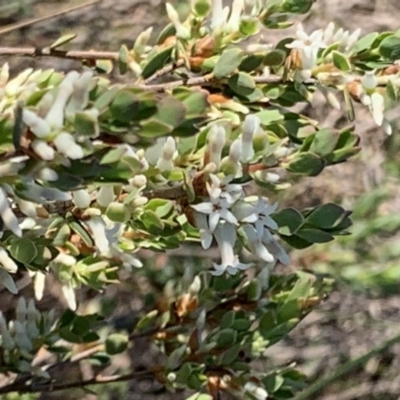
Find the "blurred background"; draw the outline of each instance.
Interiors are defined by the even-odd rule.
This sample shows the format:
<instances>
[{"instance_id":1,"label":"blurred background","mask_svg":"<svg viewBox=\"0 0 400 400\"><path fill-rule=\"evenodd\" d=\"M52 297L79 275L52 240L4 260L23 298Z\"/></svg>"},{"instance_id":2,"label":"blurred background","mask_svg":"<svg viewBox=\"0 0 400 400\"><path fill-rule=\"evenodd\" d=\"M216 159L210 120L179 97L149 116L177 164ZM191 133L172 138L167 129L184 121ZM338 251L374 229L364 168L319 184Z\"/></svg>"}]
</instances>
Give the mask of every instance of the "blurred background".
<instances>
[{"instance_id":1,"label":"blurred background","mask_svg":"<svg viewBox=\"0 0 400 400\"><path fill-rule=\"evenodd\" d=\"M310 383L332 372L338 365L363 354L400 332L400 136L398 120L400 109L391 110L387 115L394 125L394 134L389 138L376 128L368 112L361 108L357 110L356 130L362 141L362 152L349 163L329 168L316 178L302 179L282 196L280 204L302 208L328 202L336 202L346 208L354 210L352 235L340 238L329 244L291 253L293 261L287 270L303 269L334 276L337 282L331 297L303 320L284 342L271 347L268 351L270 365L283 365L294 362L308 375ZM164 0L101 0L93 5L7 33L1 33L1 28L32 18L37 18L85 3L78 0L0 0L0 30L2 46L45 47L64 34L73 32L78 35L71 46L78 51L91 49L117 51L121 44L131 46L139 33L145 28L154 25L156 33L166 20ZM116 316L112 321L116 327L130 329L142 311L165 307L175 285L184 277L187 266L192 266L192 273L208 264L206 257L194 257L191 248L168 254L141 253L146 267L126 275L122 284L111 287L101 295L93 291L78 293L82 308ZM371 359L366 364L325 388L313 399L332 400L381 399L390 400L400 399L400 345L396 345ZM302 19L307 31L326 26L332 20L339 26L352 31L359 27L364 34L375 31L397 30L400 26L400 0L317 0L310 14ZM95 389L90 393L71 391L50 395L3 397L9 399L128 399L183 399L185 394L168 394L152 383L122 383ZM121 356L118 361L122 367L146 368L159 358L157 351L149 346L144 338L133 344L129 356ZM316 97L313 106L308 106L302 111L323 122L323 126L341 127L349 124L345 116L324 103L323 98ZM0 57L0 63L9 62L14 73L30 66L66 70L80 65L67 60ZM56 306L61 309L66 306L55 281L39 305L43 309ZM0 307L3 312L12 312L16 299L3 289L0 293ZM286 30L262 32L264 40L274 43L288 34ZM22 276L18 284L28 298L33 295L27 280ZM183 15L188 11L186 2L171 1ZM90 374L82 364L74 373L81 375Z\"/></svg>"}]
</instances>

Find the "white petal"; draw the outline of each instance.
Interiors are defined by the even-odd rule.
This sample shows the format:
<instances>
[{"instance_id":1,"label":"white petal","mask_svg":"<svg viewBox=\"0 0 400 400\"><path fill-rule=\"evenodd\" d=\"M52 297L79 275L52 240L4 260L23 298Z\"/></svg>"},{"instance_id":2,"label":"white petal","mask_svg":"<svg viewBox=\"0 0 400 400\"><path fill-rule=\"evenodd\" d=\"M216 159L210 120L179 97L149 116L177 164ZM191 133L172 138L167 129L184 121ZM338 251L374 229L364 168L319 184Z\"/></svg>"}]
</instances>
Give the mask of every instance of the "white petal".
<instances>
[{"instance_id":1,"label":"white petal","mask_svg":"<svg viewBox=\"0 0 400 400\"><path fill-rule=\"evenodd\" d=\"M209 219L209 223L210 231L213 232L215 232L214 231L218 225L219 219L220 221L220 216L219 212L215 212L213 211L210 215Z\"/></svg>"},{"instance_id":2,"label":"white petal","mask_svg":"<svg viewBox=\"0 0 400 400\"><path fill-rule=\"evenodd\" d=\"M206 214L210 214L213 212L214 208L213 204L209 202L202 202L204 203L195 204L193 205L192 203L191 208L192 208L197 211Z\"/></svg>"}]
</instances>

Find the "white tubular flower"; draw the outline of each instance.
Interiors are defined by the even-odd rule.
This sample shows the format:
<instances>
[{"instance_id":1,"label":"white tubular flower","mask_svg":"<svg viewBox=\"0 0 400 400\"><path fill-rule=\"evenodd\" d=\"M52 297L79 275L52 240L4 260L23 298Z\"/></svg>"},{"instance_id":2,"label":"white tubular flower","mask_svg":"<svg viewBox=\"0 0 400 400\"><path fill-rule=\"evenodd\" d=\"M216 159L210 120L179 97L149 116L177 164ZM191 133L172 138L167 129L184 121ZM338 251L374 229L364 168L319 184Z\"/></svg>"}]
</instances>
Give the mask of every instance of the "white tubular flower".
<instances>
[{"instance_id":1,"label":"white tubular flower","mask_svg":"<svg viewBox=\"0 0 400 400\"><path fill-rule=\"evenodd\" d=\"M208 134L208 142L209 158L209 162L214 163L217 171L220 167L221 158L221 154L226 140L226 132L224 127L217 125L213 125L210 130Z\"/></svg>"},{"instance_id":2,"label":"white tubular flower","mask_svg":"<svg viewBox=\"0 0 400 400\"><path fill-rule=\"evenodd\" d=\"M34 292L36 300L40 301L43 297L44 292L46 275L43 273L39 271L38 270L35 274L34 279Z\"/></svg>"},{"instance_id":3,"label":"white tubular flower","mask_svg":"<svg viewBox=\"0 0 400 400\"><path fill-rule=\"evenodd\" d=\"M212 243L213 237L208 223L208 219L207 215L199 212L194 211L195 226L199 229L201 243L202 247L206 250L209 249Z\"/></svg>"},{"instance_id":4,"label":"white tubular flower","mask_svg":"<svg viewBox=\"0 0 400 400\"><path fill-rule=\"evenodd\" d=\"M226 26L225 30L234 32L239 31L241 16L244 9L244 0L233 0L230 16Z\"/></svg>"},{"instance_id":5,"label":"white tubular flower","mask_svg":"<svg viewBox=\"0 0 400 400\"><path fill-rule=\"evenodd\" d=\"M272 255L283 264L287 266L290 262L290 259L288 255L283 248L277 241L273 236L269 230L265 229L264 230L262 238L262 242L266 245L265 246Z\"/></svg>"},{"instance_id":6,"label":"white tubular flower","mask_svg":"<svg viewBox=\"0 0 400 400\"><path fill-rule=\"evenodd\" d=\"M201 213L209 215L209 226L210 232L213 232L219 223L220 219L224 220L232 224L237 224L237 220L236 218L229 209L237 199L236 194L234 195L228 192L223 192L219 186L211 185L207 182L207 190L210 197L210 201L194 205L190 205L193 209Z\"/></svg>"},{"instance_id":7,"label":"white tubular flower","mask_svg":"<svg viewBox=\"0 0 400 400\"><path fill-rule=\"evenodd\" d=\"M81 146L77 145L72 135L66 132L61 132L54 140L54 144L59 152L63 154L71 159L80 159L84 157L83 150Z\"/></svg>"},{"instance_id":8,"label":"white tubular flower","mask_svg":"<svg viewBox=\"0 0 400 400\"><path fill-rule=\"evenodd\" d=\"M35 204L29 201L24 200L17 197L15 197L15 200L18 205L21 212L25 215L31 218L36 218L37 216L37 212Z\"/></svg>"},{"instance_id":9,"label":"white tubular flower","mask_svg":"<svg viewBox=\"0 0 400 400\"><path fill-rule=\"evenodd\" d=\"M374 121L378 126L382 126L384 119L384 99L382 95L376 92L371 95L371 103L370 107Z\"/></svg>"},{"instance_id":10,"label":"white tubular flower","mask_svg":"<svg viewBox=\"0 0 400 400\"><path fill-rule=\"evenodd\" d=\"M221 161L221 170L227 175L232 175L235 177L241 174L242 168L240 161L241 155L242 153L241 140L237 139L231 144L230 148L229 155Z\"/></svg>"},{"instance_id":11,"label":"white tubular flower","mask_svg":"<svg viewBox=\"0 0 400 400\"><path fill-rule=\"evenodd\" d=\"M145 152L144 157L150 165L156 165L161 156L164 145L167 139L166 137L161 137L155 140L157 141L151 146L147 148Z\"/></svg>"},{"instance_id":12,"label":"white tubular flower","mask_svg":"<svg viewBox=\"0 0 400 400\"><path fill-rule=\"evenodd\" d=\"M253 138L260 126L261 122L260 118L251 114L246 116L244 122L242 126L242 151L241 162L249 162L254 156L253 142Z\"/></svg>"},{"instance_id":13,"label":"white tubular flower","mask_svg":"<svg viewBox=\"0 0 400 400\"><path fill-rule=\"evenodd\" d=\"M387 119L385 117L382 124L382 128L385 133L390 136L393 132L393 129L391 125Z\"/></svg>"},{"instance_id":14,"label":"white tubular flower","mask_svg":"<svg viewBox=\"0 0 400 400\"><path fill-rule=\"evenodd\" d=\"M251 224L246 224L242 227L246 235L248 242L250 250L258 257L263 260L267 262L274 262L274 257L262 243L259 233Z\"/></svg>"},{"instance_id":15,"label":"white tubular flower","mask_svg":"<svg viewBox=\"0 0 400 400\"><path fill-rule=\"evenodd\" d=\"M11 273L16 273L18 269L18 266L8 254L8 253L4 248L0 248L0 265L6 270Z\"/></svg>"},{"instance_id":16,"label":"white tubular flower","mask_svg":"<svg viewBox=\"0 0 400 400\"><path fill-rule=\"evenodd\" d=\"M268 392L263 388L257 385L254 382L250 381L246 383L244 387L244 391L250 394L251 394L251 396L257 400L266 400L268 397Z\"/></svg>"},{"instance_id":17,"label":"white tubular flower","mask_svg":"<svg viewBox=\"0 0 400 400\"><path fill-rule=\"evenodd\" d=\"M37 178L41 180L50 182L57 181L58 179L58 174L52 169L47 167L43 167L37 174Z\"/></svg>"},{"instance_id":18,"label":"white tubular flower","mask_svg":"<svg viewBox=\"0 0 400 400\"><path fill-rule=\"evenodd\" d=\"M272 205L269 205L265 198L260 196L256 204L252 203L240 202L233 206L232 211L237 218L241 222L250 223L254 224L257 234L257 236L260 240L262 236L265 229L277 230L278 226L274 220L269 216L275 212L278 206L278 202Z\"/></svg>"},{"instance_id":19,"label":"white tubular flower","mask_svg":"<svg viewBox=\"0 0 400 400\"><path fill-rule=\"evenodd\" d=\"M217 226L214 232L214 236L217 242L221 257L221 264L213 263L215 270L212 274L217 276L222 275L225 271L234 276L239 270L245 270L249 268L252 264L245 264L240 262L238 256L234 252L234 247L236 240L236 227L228 223L224 223Z\"/></svg>"},{"instance_id":20,"label":"white tubular flower","mask_svg":"<svg viewBox=\"0 0 400 400\"><path fill-rule=\"evenodd\" d=\"M361 28L358 28L348 37L345 49L345 53L347 53L352 49L354 45L358 40L360 36L361 32Z\"/></svg>"},{"instance_id":21,"label":"white tubular flower","mask_svg":"<svg viewBox=\"0 0 400 400\"><path fill-rule=\"evenodd\" d=\"M24 108L22 112L22 117L23 121L29 128L34 135L39 138L45 138L50 134L51 128L48 122L41 118L33 112Z\"/></svg>"},{"instance_id":22,"label":"white tubular flower","mask_svg":"<svg viewBox=\"0 0 400 400\"><path fill-rule=\"evenodd\" d=\"M153 30L152 26L146 30L140 33L138 37L136 39L134 44L133 49L136 54L140 55L144 52L149 41Z\"/></svg>"},{"instance_id":23,"label":"white tubular flower","mask_svg":"<svg viewBox=\"0 0 400 400\"><path fill-rule=\"evenodd\" d=\"M3 188L0 187L0 215L3 222L5 226L13 232L17 237L22 237L22 231L19 225L18 220L11 208L8 201L6 193Z\"/></svg>"},{"instance_id":24,"label":"white tubular flower","mask_svg":"<svg viewBox=\"0 0 400 400\"><path fill-rule=\"evenodd\" d=\"M307 71L311 70L315 67L317 59L318 52L320 48L327 47L323 41L323 36L324 32L321 30L317 30L308 35L304 31L302 24L298 24L296 32L296 39L291 43L286 45L287 48L295 49L300 52L301 64L301 68Z\"/></svg>"},{"instance_id":25,"label":"white tubular flower","mask_svg":"<svg viewBox=\"0 0 400 400\"><path fill-rule=\"evenodd\" d=\"M372 71L366 71L364 75L361 80L361 81L363 88L367 90L368 91L374 90L376 87L378 83L378 80L375 74L376 71L374 70Z\"/></svg>"},{"instance_id":26,"label":"white tubular flower","mask_svg":"<svg viewBox=\"0 0 400 400\"><path fill-rule=\"evenodd\" d=\"M115 199L115 195L114 191L113 186L102 186L98 191L96 198L98 204L103 207L106 207Z\"/></svg>"},{"instance_id":27,"label":"white tubular flower","mask_svg":"<svg viewBox=\"0 0 400 400\"><path fill-rule=\"evenodd\" d=\"M81 74L79 78L73 83L73 92L69 101L65 109L66 115L72 115L78 111L83 110L88 105L89 99L89 87L91 80L93 76L93 70L87 70Z\"/></svg>"},{"instance_id":28,"label":"white tubular flower","mask_svg":"<svg viewBox=\"0 0 400 400\"><path fill-rule=\"evenodd\" d=\"M161 157L158 161L156 165L156 166L161 172L168 171L169 171L174 168L173 157L175 153L176 149L176 144L174 138L170 137L168 137L163 147Z\"/></svg>"},{"instance_id":29,"label":"white tubular flower","mask_svg":"<svg viewBox=\"0 0 400 400\"><path fill-rule=\"evenodd\" d=\"M104 220L99 216L95 216L90 219L86 223L92 231L93 236L97 249L101 255L108 254L110 251L110 244L106 234L106 226Z\"/></svg>"},{"instance_id":30,"label":"white tubular flower","mask_svg":"<svg viewBox=\"0 0 400 400\"><path fill-rule=\"evenodd\" d=\"M190 38L190 34L189 30L185 27L184 27L179 18L179 16L177 12L173 6L169 3L167 1L166 5L166 9L168 17L174 26L175 28L177 37L184 39L186 39Z\"/></svg>"},{"instance_id":31,"label":"white tubular flower","mask_svg":"<svg viewBox=\"0 0 400 400\"><path fill-rule=\"evenodd\" d=\"M62 129L64 122L64 116L65 108L66 104L73 92L73 85L75 81L79 78L79 74L75 71L70 71L66 76L61 84L59 85L57 94L52 106L51 107L46 116L46 120L51 127L57 129Z\"/></svg>"},{"instance_id":32,"label":"white tubular flower","mask_svg":"<svg viewBox=\"0 0 400 400\"><path fill-rule=\"evenodd\" d=\"M62 286L62 290L63 294L68 306L71 310L75 310L77 309L77 305L75 293L71 283L69 282L67 283L66 283Z\"/></svg>"},{"instance_id":33,"label":"white tubular flower","mask_svg":"<svg viewBox=\"0 0 400 400\"><path fill-rule=\"evenodd\" d=\"M335 24L332 22L331 21L323 32L323 42L327 45L332 41L334 33L335 28Z\"/></svg>"},{"instance_id":34,"label":"white tubular flower","mask_svg":"<svg viewBox=\"0 0 400 400\"><path fill-rule=\"evenodd\" d=\"M222 0L212 0L212 4L211 23L211 28L214 29L222 25L226 20L224 15L223 10Z\"/></svg>"},{"instance_id":35,"label":"white tubular flower","mask_svg":"<svg viewBox=\"0 0 400 400\"><path fill-rule=\"evenodd\" d=\"M50 161L54 159L54 149L44 141L40 140L34 140L31 144L31 146L33 150L42 160L46 161Z\"/></svg>"},{"instance_id":36,"label":"white tubular flower","mask_svg":"<svg viewBox=\"0 0 400 400\"><path fill-rule=\"evenodd\" d=\"M72 192L73 200L75 206L81 209L84 209L89 207L91 203L91 199L90 195L87 190L80 189L82 190L77 190Z\"/></svg>"}]
</instances>

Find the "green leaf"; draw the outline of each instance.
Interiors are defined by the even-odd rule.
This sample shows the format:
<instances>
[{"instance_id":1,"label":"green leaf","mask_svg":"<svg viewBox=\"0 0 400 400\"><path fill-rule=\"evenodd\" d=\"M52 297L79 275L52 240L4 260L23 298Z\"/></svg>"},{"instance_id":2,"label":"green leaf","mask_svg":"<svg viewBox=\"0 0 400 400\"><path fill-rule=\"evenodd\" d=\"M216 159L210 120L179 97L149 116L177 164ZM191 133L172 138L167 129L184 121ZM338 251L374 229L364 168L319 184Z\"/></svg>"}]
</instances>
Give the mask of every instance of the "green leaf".
<instances>
[{"instance_id":1,"label":"green leaf","mask_svg":"<svg viewBox=\"0 0 400 400\"><path fill-rule=\"evenodd\" d=\"M344 72L349 72L352 68L351 64L348 58L343 54L339 52L334 50L335 51L332 51L333 62L336 67L340 70Z\"/></svg>"},{"instance_id":2,"label":"green leaf","mask_svg":"<svg viewBox=\"0 0 400 400\"><path fill-rule=\"evenodd\" d=\"M332 153L336 147L339 139L339 132L335 130L329 128L325 128L317 131L309 149L312 152L322 157L326 156Z\"/></svg>"},{"instance_id":3,"label":"green leaf","mask_svg":"<svg viewBox=\"0 0 400 400\"><path fill-rule=\"evenodd\" d=\"M235 344L237 337L237 333L235 330L231 329L223 329L219 331L217 338L217 347L222 348L227 348L232 346Z\"/></svg>"},{"instance_id":4,"label":"green leaf","mask_svg":"<svg viewBox=\"0 0 400 400\"><path fill-rule=\"evenodd\" d=\"M172 60L172 52L175 46L171 46L160 51L150 59L142 71L142 76L145 80L151 76L159 70L164 67L164 65Z\"/></svg>"},{"instance_id":5,"label":"green leaf","mask_svg":"<svg viewBox=\"0 0 400 400\"><path fill-rule=\"evenodd\" d=\"M194 2L192 2L192 6L194 14L198 17L201 18L205 18L209 13L211 9L211 1L209 0L197 0Z\"/></svg>"},{"instance_id":6,"label":"green leaf","mask_svg":"<svg viewBox=\"0 0 400 400\"><path fill-rule=\"evenodd\" d=\"M129 340L127 336L122 334L116 333L112 333L114 334L109 335L106 340L105 343L105 349L107 353L107 354L112 355L119 354L126 350L128 346Z\"/></svg>"},{"instance_id":7,"label":"green leaf","mask_svg":"<svg viewBox=\"0 0 400 400\"><path fill-rule=\"evenodd\" d=\"M50 49L54 49L63 45L71 41L78 36L76 35L78 34L67 34L69 35L65 35L56 40L54 43L49 46Z\"/></svg>"},{"instance_id":8,"label":"green leaf","mask_svg":"<svg viewBox=\"0 0 400 400\"><path fill-rule=\"evenodd\" d=\"M74 126L75 132L79 135L93 137L97 136L99 129L97 120L84 112L76 112L74 122Z\"/></svg>"},{"instance_id":9,"label":"green leaf","mask_svg":"<svg viewBox=\"0 0 400 400\"><path fill-rule=\"evenodd\" d=\"M243 96L247 96L253 92L256 86L254 81L252 77L249 75L243 72L238 72L240 73L235 74L229 78L228 83L229 87L236 93Z\"/></svg>"},{"instance_id":10,"label":"green leaf","mask_svg":"<svg viewBox=\"0 0 400 400\"><path fill-rule=\"evenodd\" d=\"M289 236L295 234L300 228L304 223L304 218L302 214L297 210L293 208L289 208L281 210L277 213L273 214L272 217L279 226L278 233Z\"/></svg>"},{"instance_id":11,"label":"green leaf","mask_svg":"<svg viewBox=\"0 0 400 400\"><path fill-rule=\"evenodd\" d=\"M276 325L276 317L273 311L271 310L264 314L260 320L259 324L259 328L261 335L265 337Z\"/></svg>"},{"instance_id":12,"label":"green leaf","mask_svg":"<svg viewBox=\"0 0 400 400\"><path fill-rule=\"evenodd\" d=\"M247 55L241 62L238 68L240 71L247 72L252 72L258 69L262 64L264 59L264 55L262 54L250 54L252 55Z\"/></svg>"},{"instance_id":13,"label":"green leaf","mask_svg":"<svg viewBox=\"0 0 400 400\"><path fill-rule=\"evenodd\" d=\"M325 161L315 154L310 152L306 153L301 153L297 155L295 159L288 164L287 169L290 172L308 176L315 176L319 174L323 170L325 166Z\"/></svg>"},{"instance_id":14,"label":"green leaf","mask_svg":"<svg viewBox=\"0 0 400 400\"><path fill-rule=\"evenodd\" d=\"M214 76L219 79L225 77L227 77L238 68L243 58L243 50L235 48L233 49L229 49L224 51L218 60L213 70Z\"/></svg>"},{"instance_id":15,"label":"green leaf","mask_svg":"<svg viewBox=\"0 0 400 400\"><path fill-rule=\"evenodd\" d=\"M121 74L125 74L128 68L129 58L129 53L128 49L126 45L122 45L118 54L118 62L119 70Z\"/></svg>"},{"instance_id":16,"label":"green leaf","mask_svg":"<svg viewBox=\"0 0 400 400\"><path fill-rule=\"evenodd\" d=\"M239 344L237 344L233 346L225 352L223 354L221 358L221 361L222 365L226 365L228 366L237 359L238 356L242 346Z\"/></svg>"},{"instance_id":17,"label":"green leaf","mask_svg":"<svg viewBox=\"0 0 400 400\"><path fill-rule=\"evenodd\" d=\"M285 51L278 49L276 49L271 51L265 56L264 60L264 64L268 66L274 67L278 67L282 65L285 61L287 55Z\"/></svg>"},{"instance_id":18,"label":"green leaf","mask_svg":"<svg viewBox=\"0 0 400 400\"><path fill-rule=\"evenodd\" d=\"M321 229L330 229L340 224L340 223L349 213L339 206L332 203L321 205L316 208L307 216L306 220L307 224L309 224Z\"/></svg>"},{"instance_id":19,"label":"green leaf","mask_svg":"<svg viewBox=\"0 0 400 400\"><path fill-rule=\"evenodd\" d=\"M115 97L112 102L110 106L110 111L112 116L119 122L123 123L127 123L131 122L134 118L135 114L137 114L139 106L139 99L135 94L130 91L126 90L121 90Z\"/></svg>"},{"instance_id":20,"label":"green leaf","mask_svg":"<svg viewBox=\"0 0 400 400\"><path fill-rule=\"evenodd\" d=\"M10 247L10 253L13 258L20 262L24 264L28 264L34 260L38 254L35 244L30 240L26 238L21 238L14 241Z\"/></svg>"},{"instance_id":21,"label":"green leaf","mask_svg":"<svg viewBox=\"0 0 400 400\"><path fill-rule=\"evenodd\" d=\"M400 37L393 35L385 38L381 43L379 47L379 53L384 57L392 61L397 61L400 57Z\"/></svg>"},{"instance_id":22,"label":"green leaf","mask_svg":"<svg viewBox=\"0 0 400 400\"><path fill-rule=\"evenodd\" d=\"M267 375L262 381L267 392L272 394L279 390L282 386L284 382L284 378L280 375L274 372L274 373Z\"/></svg>"},{"instance_id":23,"label":"green leaf","mask_svg":"<svg viewBox=\"0 0 400 400\"><path fill-rule=\"evenodd\" d=\"M106 210L106 215L111 221L121 223L125 223L129 220L131 216L129 211L125 205L121 203L117 202L113 202L108 205L108 206Z\"/></svg>"},{"instance_id":24,"label":"green leaf","mask_svg":"<svg viewBox=\"0 0 400 400\"><path fill-rule=\"evenodd\" d=\"M367 50L371 49L372 45L377 37L378 37L378 33L374 32L368 34L357 41L352 48L351 53L351 54L355 54L363 52Z\"/></svg>"},{"instance_id":25,"label":"green leaf","mask_svg":"<svg viewBox=\"0 0 400 400\"><path fill-rule=\"evenodd\" d=\"M281 121L284 119L283 115L278 111L280 110L265 110L259 112L254 115L258 117L259 117L261 121L261 124L266 126L271 124L272 123L276 122Z\"/></svg>"},{"instance_id":26,"label":"green leaf","mask_svg":"<svg viewBox=\"0 0 400 400\"><path fill-rule=\"evenodd\" d=\"M311 243L325 243L329 242L333 240L333 236L323 231L318 229L305 228L300 230L295 235Z\"/></svg>"},{"instance_id":27,"label":"green leaf","mask_svg":"<svg viewBox=\"0 0 400 400\"><path fill-rule=\"evenodd\" d=\"M0 268L0 282L7 290L13 294L18 294L18 290L11 276L7 271L2 268Z\"/></svg>"},{"instance_id":28,"label":"green leaf","mask_svg":"<svg viewBox=\"0 0 400 400\"><path fill-rule=\"evenodd\" d=\"M311 8L314 2L314 0L285 0L283 4L281 9L283 12L300 14L304 14L308 12Z\"/></svg>"},{"instance_id":29,"label":"green leaf","mask_svg":"<svg viewBox=\"0 0 400 400\"><path fill-rule=\"evenodd\" d=\"M235 315L236 315L235 311L227 311L229 312L225 313L220 322L220 328L223 329L230 328L233 324L235 320Z\"/></svg>"},{"instance_id":30,"label":"green leaf","mask_svg":"<svg viewBox=\"0 0 400 400\"><path fill-rule=\"evenodd\" d=\"M174 98L175 97L168 96L159 101L157 105L157 112L154 116L154 118L161 122L162 122L175 128L185 121L186 111L186 107L182 103L182 102Z\"/></svg>"}]
</instances>

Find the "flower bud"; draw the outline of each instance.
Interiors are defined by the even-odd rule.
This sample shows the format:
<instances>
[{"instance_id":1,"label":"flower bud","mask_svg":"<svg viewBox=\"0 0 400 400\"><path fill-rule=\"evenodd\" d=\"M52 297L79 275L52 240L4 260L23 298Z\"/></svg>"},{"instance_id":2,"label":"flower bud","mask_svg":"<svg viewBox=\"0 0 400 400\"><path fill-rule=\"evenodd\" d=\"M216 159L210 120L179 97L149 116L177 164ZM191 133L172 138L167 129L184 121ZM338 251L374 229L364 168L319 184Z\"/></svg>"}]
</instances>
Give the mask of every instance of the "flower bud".
<instances>
[{"instance_id":1,"label":"flower bud","mask_svg":"<svg viewBox=\"0 0 400 400\"><path fill-rule=\"evenodd\" d=\"M382 95L376 92L371 95L371 107L373 118L375 122L379 127L383 124L384 116L384 99Z\"/></svg>"},{"instance_id":2,"label":"flower bud","mask_svg":"<svg viewBox=\"0 0 400 400\"><path fill-rule=\"evenodd\" d=\"M246 116L242 128L242 140L241 144L242 148L242 152L241 161L244 162L248 162L252 159L254 155L253 142L253 136L258 130L260 126L261 121L259 117L250 114Z\"/></svg>"},{"instance_id":3,"label":"flower bud","mask_svg":"<svg viewBox=\"0 0 400 400\"><path fill-rule=\"evenodd\" d=\"M38 116L33 112L24 108L22 112L22 117L23 121L29 128L34 135L39 138L45 138L50 134L51 128L48 122Z\"/></svg>"},{"instance_id":4,"label":"flower bud","mask_svg":"<svg viewBox=\"0 0 400 400\"><path fill-rule=\"evenodd\" d=\"M378 83L378 80L376 76L375 75L375 70L371 71L366 71L364 75L361 80L362 85L367 91L375 89Z\"/></svg>"},{"instance_id":5,"label":"flower bud","mask_svg":"<svg viewBox=\"0 0 400 400\"><path fill-rule=\"evenodd\" d=\"M226 135L225 128L222 126L217 125L213 125L210 130L208 134L209 142L208 140L209 160L210 163L214 163L217 170L219 169L221 160L221 155L223 148L225 144L225 140Z\"/></svg>"},{"instance_id":6,"label":"flower bud","mask_svg":"<svg viewBox=\"0 0 400 400\"><path fill-rule=\"evenodd\" d=\"M50 182L57 181L58 179L58 174L53 169L46 167L45 167L38 171L37 176L38 179L43 181Z\"/></svg>"},{"instance_id":7,"label":"flower bud","mask_svg":"<svg viewBox=\"0 0 400 400\"><path fill-rule=\"evenodd\" d=\"M8 254L8 253L4 248L0 248L0 265L6 270L11 273L16 273L18 270L18 266Z\"/></svg>"},{"instance_id":8,"label":"flower bud","mask_svg":"<svg viewBox=\"0 0 400 400\"><path fill-rule=\"evenodd\" d=\"M0 215L5 226L11 230L17 237L22 237L22 231L19 225L18 220L11 208L8 201L6 193L4 189L0 188Z\"/></svg>"},{"instance_id":9,"label":"flower bud","mask_svg":"<svg viewBox=\"0 0 400 400\"><path fill-rule=\"evenodd\" d=\"M173 6L169 3L167 1L166 5L166 9L168 17L174 26L175 28L177 37L184 39L188 39L190 38L190 34L189 30L185 27L183 25L180 21L179 16L177 12Z\"/></svg>"},{"instance_id":10,"label":"flower bud","mask_svg":"<svg viewBox=\"0 0 400 400\"><path fill-rule=\"evenodd\" d=\"M73 199L75 206L81 209L84 209L90 207L91 199L90 195L87 190L86 190L80 189L82 190L77 190L72 192Z\"/></svg>"},{"instance_id":11,"label":"flower bud","mask_svg":"<svg viewBox=\"0 0 400 400\"><path fill-rule=\"evenodd\" d=\"M162 152L161 158L157 161L156 167L161 171L168 171L174 168L173 157L176 150L176 145L175 141L172 137L168 137L163 147Z\"/></svg>"},{"instance_id":12,"label":"flower bud","mask_svg":"<svg viewBox=\"0 0 400 400\"><path fill-rule=\"evenodd\" d=\"M112 186L102 186L98 191L96 198L98 204L102 207L106 207L113 201L115 197L114 190Z\"/></svg>"},{"instance_id":13,"label":"flower bud","mask_svg":"<svg viewBox=\"0 0 400 400\"><path fill-rule=\"evenodd\" d=\"M84 155L83 150L81 146L77 145L72 135L66 132L61 132L54 140L54 144L59 152L65 155L71 159L81 159Z\"/></svg>"}]
</instances>

